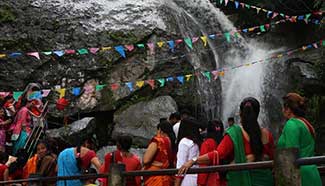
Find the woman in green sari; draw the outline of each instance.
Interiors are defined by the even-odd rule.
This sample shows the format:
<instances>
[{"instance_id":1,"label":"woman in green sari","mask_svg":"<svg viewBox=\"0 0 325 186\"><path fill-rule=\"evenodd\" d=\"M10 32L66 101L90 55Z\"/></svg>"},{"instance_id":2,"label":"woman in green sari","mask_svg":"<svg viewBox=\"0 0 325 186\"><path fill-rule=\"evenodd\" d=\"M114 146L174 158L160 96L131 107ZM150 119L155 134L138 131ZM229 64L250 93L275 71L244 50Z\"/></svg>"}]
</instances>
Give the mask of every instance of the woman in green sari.
<instances>
[{"instance_id":1,"label":"woman in green sari","mask_svg":"<svg viewBox=\"0 0 325 186\"><path fill-rule=\"evenodd\" d=\"M194 163L205 164L211 164L211 162L218 162L219 158L229 160L233 163L238 163L255 162L273 159L274 143L272 134L266 129L260 127L257 121L260 109L260 103L254 98L250 97L243 100L240 105L240 115L242 127L238 125L234 125L228 128L224 137L215 151L203 155L186 162L179 170L179 174L182 174L188 170ZM227 186L273 186L274 182L271 169L266 169L264 170L236 171L229 171L227 174Z\"/></svg>"},{"instance_id":2,"label":"woman in green sari","mask_svg":"<svg viewBox=\"0 0 325 186\"><path fill-rule=\"evenodd\" d=\"M284 115L288 120L285 125L282 132L277 145L277 148L299 148L299 157L309 157L314 156L315 136L315 131L311 124L304 118L306 109L305 102L304 98L298 94L294 93L288 93L283 99L284 103L283 112ZM310 185L317 186L321 186L322 184L320 176L316 166L314 165L307 165L300 167L301 178L302 186L306 186Z\"/></svg>"}]
</instances>

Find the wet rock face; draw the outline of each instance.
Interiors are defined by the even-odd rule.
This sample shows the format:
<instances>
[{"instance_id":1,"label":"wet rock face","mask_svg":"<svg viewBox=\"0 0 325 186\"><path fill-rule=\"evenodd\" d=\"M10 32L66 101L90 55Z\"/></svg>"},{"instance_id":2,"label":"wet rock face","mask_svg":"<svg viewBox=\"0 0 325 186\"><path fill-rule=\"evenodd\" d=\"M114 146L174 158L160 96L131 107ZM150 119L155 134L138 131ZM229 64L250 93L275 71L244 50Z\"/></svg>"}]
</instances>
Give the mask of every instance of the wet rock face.
<instances>
[{"instance_id":1,"label":"wet rock face","mask_svg":"<svg viewBox=\"0 0 325 186\"><path fill-rule=\"evenodd\" d=\"M133 143L143 147L146 147L149 141L155 134L157 130L156 126L157 126L161 118L168 118L171 113L177 111L177 106L175 101L169 96L162 96L154 99L150 101L140 102L129 107L123 111L118 111L114 116L115 127L113 131L113 138L117 136L122 134L124 135L128 135L133 137Z\"/></svg>"},{"instance_id":2,"label":"wet rock face","mask_svg":"<svg viewBox=\"0 0 325 186\"><path fill-rule=\"evenodd\" d=\"M83 141L84 140L94 135L96 127L95 122L95 118L91 117L87 117L80 120L76 121L71 124L67 126L56 129L53 129L46 131L46 135L51 138L57 139L60 141L64 141L74 145L82 143Z\"/></svg>"}]
</instances>

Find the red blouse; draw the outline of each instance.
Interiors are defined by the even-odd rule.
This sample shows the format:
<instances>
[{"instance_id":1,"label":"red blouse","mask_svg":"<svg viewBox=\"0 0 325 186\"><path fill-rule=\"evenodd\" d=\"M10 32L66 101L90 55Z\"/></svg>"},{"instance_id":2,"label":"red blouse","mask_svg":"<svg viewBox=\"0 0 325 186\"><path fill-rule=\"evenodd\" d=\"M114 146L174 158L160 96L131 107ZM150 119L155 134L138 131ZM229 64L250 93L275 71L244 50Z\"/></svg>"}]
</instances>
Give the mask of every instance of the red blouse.
<instances>
[{"instance_id":1,"label":"red blouse","mask_svg":"<svg viewBox=\"0 0 325 186\"><path fill-rule=\"evenodd\" d=\"M214 179L212 183L217 184L215 183L219 183L219 175L216 173L201 173L203 174L198 174L198 178L197 181L198 185L209 185L211 179ZM207 138L201 145L200 152L200 156L210 152L212 152L217 149L217 144L214 139L210 138ZM200 164L200 167L204 167L209 165L203 164ZM212 165L213 165L213 163L209 164Z\"/></svg>"},{"instance_id":2,"label":"red blouse","mask_svg":"<svg viewBox=\"0 0 325 186\"><path fill-rule=\"evenodd\" d=\"M217 151L220 159L224 159L233 160L234 158L234 148L233 143L229 135L225 135L223 139L217 148ZM263 152L263 154L268 156L272 161L273 157L274 147L274 142L273 135L266 129L262 129L262 131L267 137L267 141L264 145ZM243 139L245 151L245 155L248 155L253 154L250 145L249 140L244 137L244 135L243 134ZM215 151L213 152L208 153L208 156L211 161L217 156L214 155Z\"/></svg>"},{"instance_id":3,"label":"red blouse","mask_svg":"<svg viewBox=\"0 0 325 186\"><path fill-rule=\"evenodd\" d=\"M149 144L153 142L155 142L157 144L158 148L156 153L152 161L162 162L162 163L166 161L171 162L173 162L173 157L171 150L171 143L169 138L167 137L157 136L153 138L152 138Z\"/></svg>"},{"instance_id":4,"label":"red blouse","mask_svg":"<svg viewBox=\"0 0 325 186\"><path fill-rule=\"evenodd\" d=\"M4 173L7 168L8 170L8 166L4 164L0 164L0 181L4 181Z\"/></svg>"},{"instance_id":5,"label":"red blouse","mask_svg":"<svg viewBox=\"0 0 325 186\"><path fill-rule=\"evenodd\" d=\"M87 169L89 168L91 164L91 160L95 157L97 156L95 152L93 150L89 150L82 158L81 156L81 166L83 169Z\"/></svg>"}]
</instances>

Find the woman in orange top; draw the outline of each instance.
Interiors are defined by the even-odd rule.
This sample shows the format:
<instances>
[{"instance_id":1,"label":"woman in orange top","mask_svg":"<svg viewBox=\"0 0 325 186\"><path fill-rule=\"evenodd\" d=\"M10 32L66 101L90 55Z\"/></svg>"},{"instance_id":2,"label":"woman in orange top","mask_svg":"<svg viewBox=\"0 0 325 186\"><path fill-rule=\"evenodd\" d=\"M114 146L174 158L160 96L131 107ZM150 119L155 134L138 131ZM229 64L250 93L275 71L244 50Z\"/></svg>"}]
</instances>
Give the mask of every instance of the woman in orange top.
<instances>
[{"instance_id":1,"label":"woman in orange top","mask_svg":"<svg viewBox=\"0 0 325 186\"><path fill-rule=\"evenodd\" d=\"M157 135L152 138L146 151L143 158L144 170L157 170L169 168L173 164L172 151L172 147L171 143L175 141L175 136L173 132L171 124L166 121L162 121L164 122L159 123L157 127ZM155 176L145 177L145 186L172 186L172 180L171 176L164 175L162 176Z\"/></svg>"}]
</instances>

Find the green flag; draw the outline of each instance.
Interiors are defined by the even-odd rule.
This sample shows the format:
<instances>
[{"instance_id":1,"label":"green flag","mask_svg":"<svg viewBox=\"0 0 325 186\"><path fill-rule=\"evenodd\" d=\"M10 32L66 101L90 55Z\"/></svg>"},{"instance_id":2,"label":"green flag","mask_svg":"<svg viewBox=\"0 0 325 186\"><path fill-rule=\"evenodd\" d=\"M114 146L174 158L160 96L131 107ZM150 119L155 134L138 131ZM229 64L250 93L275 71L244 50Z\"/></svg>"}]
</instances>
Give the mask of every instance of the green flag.
<instances>
[{"instance_id":1,"label":"green flag","mask_svg":"<svg viewBox=\"0 0 325 186\"><path fill-rule=\"evenodd\" d=\"M159 79L158 80L160 84L160 87L163 87L165 84L165 79L163 78Z\"/></svg>"},{"instance_id":2,"label":"green flag","mask_svg":"<svg viewBox=\"0 0 325 186\"><path fill-rule=\"evenodd\" d=\"M83 54L88 54L88 50L84 48L82 49L78 49L78 53L82 55Z\"/></svg>"},{"instance_id":3,"label":"green flag","mask_svg":"<svg viewBox=\"0 0 325 186\"><path fill-rule=\"evenodd\" d=\"M192 39L190 38L185 38L184 40L187 45L190 49L193 49L192 43Z\"/></svg>"}]
</instances>

